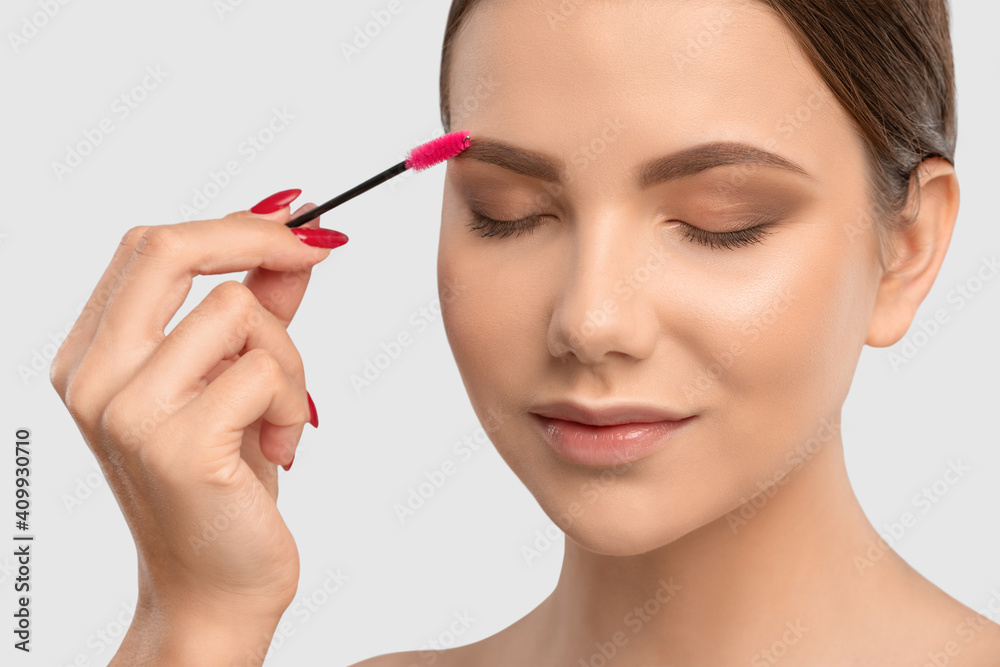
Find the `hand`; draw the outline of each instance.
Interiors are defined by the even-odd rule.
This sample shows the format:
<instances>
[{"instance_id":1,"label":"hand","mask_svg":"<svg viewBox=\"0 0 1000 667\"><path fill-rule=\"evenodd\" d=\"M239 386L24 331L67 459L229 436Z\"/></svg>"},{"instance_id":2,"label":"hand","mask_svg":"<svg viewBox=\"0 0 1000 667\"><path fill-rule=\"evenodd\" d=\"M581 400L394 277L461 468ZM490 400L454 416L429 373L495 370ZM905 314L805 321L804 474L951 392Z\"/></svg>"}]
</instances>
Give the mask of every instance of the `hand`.
<instances>
[{"instance_id":1,"label":"hand","mask_svg":"<svg viewBox=\"0 0 1000 667\"><path fill-rule=\"evenodd\" d=\"M135 540L139 563L139 602L135 621L123 645L155 655L156 645L174 645L181 628L219 627L223 618L235 634L261 629L268 637L297 589L299 562L296 545L276 506L278 490L276 466L290 464L305 424L315 420L306 390L302 360L286 329L303 297L313 266L328 256L330 249L312 247L296 237L319 234L342 244L347 238L337 232L304 231L318 226L318 219L294 231L283 224L292 218L286 200L278 210L259 216L243 210L220 219L130 229L54 360L49 377L100 464ZM186 298L195 275L219 274L247 270L246 280L222 282L165 336L163 331Z\"/></svg>"}]
</instances>

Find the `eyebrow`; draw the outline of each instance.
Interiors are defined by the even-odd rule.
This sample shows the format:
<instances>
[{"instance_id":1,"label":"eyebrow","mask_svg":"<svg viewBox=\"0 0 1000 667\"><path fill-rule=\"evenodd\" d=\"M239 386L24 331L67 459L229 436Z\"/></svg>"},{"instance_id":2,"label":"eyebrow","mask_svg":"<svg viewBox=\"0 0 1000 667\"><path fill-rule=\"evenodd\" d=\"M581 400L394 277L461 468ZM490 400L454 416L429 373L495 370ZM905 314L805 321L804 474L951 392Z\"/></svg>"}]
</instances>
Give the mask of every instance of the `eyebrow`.
<instances>
[{"instance_id":1,"label":"eyebrow","mask_svg":"<svg viewBox=\"0 0 1000 667\"><path fill-rule=\"evenodd\" d=\"M734 165L748 165L775 168L797 174L811 180L817 180L801 166L788 158L749 143L732 141L718 141L683 149L669 155L651 160L641 166L637 173L636 180L641 188L694 175L715 167ZM515 173L553 183L562 183L561 175L566 169L565 163L549 156L494 139L472 137L469 146L455 158L471 159L498 166Z\"/></svg>"}]
</instances>

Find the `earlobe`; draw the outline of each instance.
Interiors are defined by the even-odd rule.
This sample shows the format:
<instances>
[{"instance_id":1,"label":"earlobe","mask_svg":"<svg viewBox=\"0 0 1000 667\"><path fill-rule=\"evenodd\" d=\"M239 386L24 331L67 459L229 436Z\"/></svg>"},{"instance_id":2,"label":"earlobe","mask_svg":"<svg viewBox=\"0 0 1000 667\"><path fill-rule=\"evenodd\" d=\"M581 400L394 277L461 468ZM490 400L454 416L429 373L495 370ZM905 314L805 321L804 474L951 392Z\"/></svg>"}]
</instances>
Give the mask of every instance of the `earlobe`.
<instances>
[{"instance_id":1,"label":"earlobe","mask_svg":"<svg viewBox=\"0 0 1000 667\"><path fill-rule=\"evenodd\" d=\"M945 158L933 157L924 160L911 176L911 188L910 197L903 212L899 214L897 222L913 219L910 225L899 225L891 234L896 250L895 256L889 258L879 286L866 340L866 344L872 347L888 347L899 341L909 328L919 307L929 292L938 274L948 248L958 213L960 197L958 179L954 168Z\"/></svg>"}]
</instances>

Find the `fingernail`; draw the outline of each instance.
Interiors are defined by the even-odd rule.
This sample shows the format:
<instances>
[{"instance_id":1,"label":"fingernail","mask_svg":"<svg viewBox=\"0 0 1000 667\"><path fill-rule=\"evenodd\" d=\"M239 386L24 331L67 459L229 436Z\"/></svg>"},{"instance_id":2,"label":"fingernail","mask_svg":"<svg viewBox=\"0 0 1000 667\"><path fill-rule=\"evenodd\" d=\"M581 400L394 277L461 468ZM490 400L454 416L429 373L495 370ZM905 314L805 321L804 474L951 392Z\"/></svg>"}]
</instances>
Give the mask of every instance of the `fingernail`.
<instances>
[{"instance_id":1,"label":"fingernail","mask_svg":"<svg viewBox=\"0 0 1000 667\"><path fill-rule=\"evenodd\" d=\"M277 193L266 198L250 209L251 213L263 215L275 212L288 205L298 197L303 192L299 189L289 189Z\"/></svg>"},{"instance_id":2,"label":"fingernail","mask_svg":"<svg viewBox=\"0 0 1000 667\"><path fill-rule=\"evenodd\" d=\"M319 421L318 418L318 414L313 400L307 390L307 397L310 410L310 423L314 428L318 428Z\"/></svg>"},{"instance_id":3,"label":"fingernail","mask_svg":"<svg viewBox=\"0 0 1000 667\"><path fill-rule=\"evenodd\" d=\"M290 470L291 467L294 461L295 456L293 455L292 459L287 465L283 465L282 468L286 471Z\"/></svg>"},{"instance_id":4,"label":"fingernail","mask_svg":"<svg viewBox=\"0 0 1000 667\"><path fill-rule=\"evenodd\" d=\"M322 228L314 228L298 227L291 230L302 242L314 247L327 248L335 248L345 244L349 240L346 235L338 231Z\"/></svg>"}]
</instances>

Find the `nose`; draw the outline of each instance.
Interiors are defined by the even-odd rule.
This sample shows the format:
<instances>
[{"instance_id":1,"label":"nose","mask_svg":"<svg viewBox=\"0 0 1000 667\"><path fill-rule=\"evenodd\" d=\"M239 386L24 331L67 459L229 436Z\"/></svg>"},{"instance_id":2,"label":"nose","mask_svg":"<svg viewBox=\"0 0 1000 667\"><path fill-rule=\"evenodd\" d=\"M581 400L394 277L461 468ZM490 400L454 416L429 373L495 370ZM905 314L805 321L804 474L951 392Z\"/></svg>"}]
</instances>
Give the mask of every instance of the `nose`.
<instances>
[{"instance_id":1,"label":"nose","mask_svg":"<svg viewBox=\"0 0 1000 667\"><path fill-rule=\"evenodd\" d=\"M661 279L665 268L663 256L657 254L650 238L634 233L634 226L627 226L620 221L608 220L599 225L579 225L554 306L548 330L547 342L550 353L565 362L573 355L583 364L596 365L615 357L620 358L643 359L651 355L656 344L659 326L654 305L650 302L648 286Z\"/></svg>"}]
</instances>

